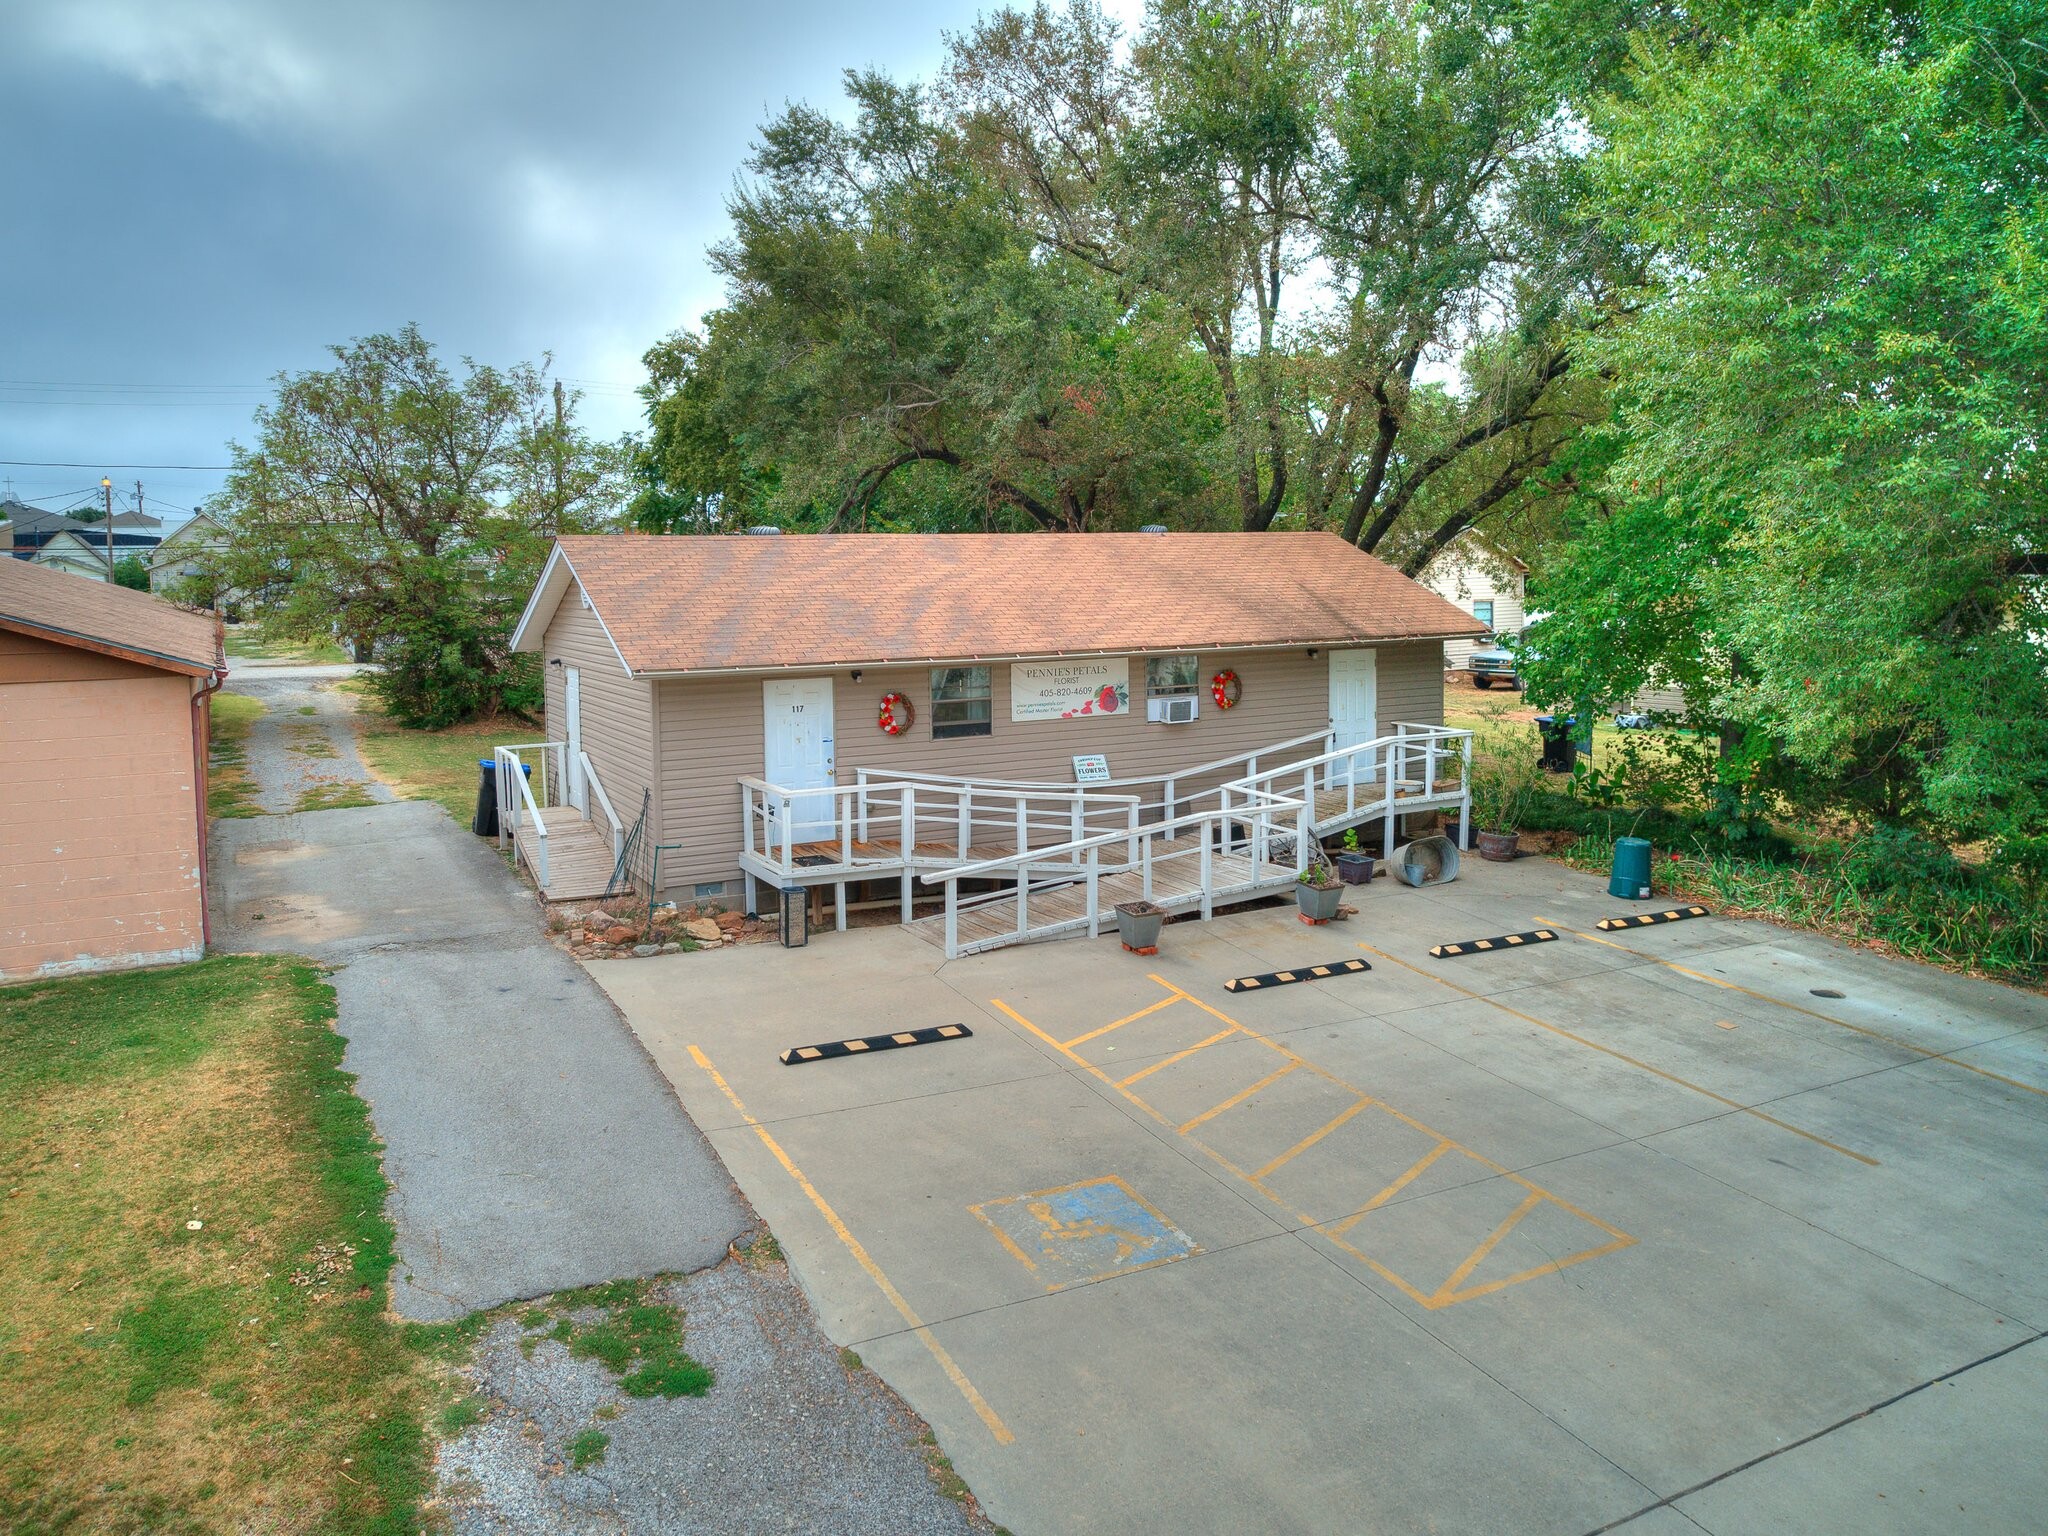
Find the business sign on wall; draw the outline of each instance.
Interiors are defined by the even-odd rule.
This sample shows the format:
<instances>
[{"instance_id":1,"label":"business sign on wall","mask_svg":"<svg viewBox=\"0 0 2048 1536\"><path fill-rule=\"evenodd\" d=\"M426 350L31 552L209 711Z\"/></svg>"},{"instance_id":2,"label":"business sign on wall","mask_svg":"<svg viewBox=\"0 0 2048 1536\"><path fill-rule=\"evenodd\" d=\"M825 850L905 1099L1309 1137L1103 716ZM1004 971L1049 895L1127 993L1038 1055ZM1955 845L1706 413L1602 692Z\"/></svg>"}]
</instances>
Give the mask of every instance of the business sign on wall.
<instances>
[{"instance_id":1,"label":"business sign on wall","mask_svg":"<svg viewBox=\"0 0 2048 1536\"><path fill-rule=\"evenodd\" d=\"M1014 722L1128 714L1130 706L1128 658L1092 660L1015 663L1011 669L1011 717Z\"/></svg>"}]
</instances>

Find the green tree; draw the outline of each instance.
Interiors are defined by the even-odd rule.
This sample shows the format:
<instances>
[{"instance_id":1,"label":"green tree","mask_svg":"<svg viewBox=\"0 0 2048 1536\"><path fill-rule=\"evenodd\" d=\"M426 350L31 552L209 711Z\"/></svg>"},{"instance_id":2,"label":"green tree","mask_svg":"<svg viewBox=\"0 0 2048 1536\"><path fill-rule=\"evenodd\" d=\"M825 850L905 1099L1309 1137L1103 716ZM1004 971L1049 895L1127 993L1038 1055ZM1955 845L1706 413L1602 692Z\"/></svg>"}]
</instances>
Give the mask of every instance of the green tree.
<instances>
[{"instance_id":1,"label":"green tree","mask_svg":"<svg viewBox=\"0 0 2048 1536\"><path fill-rule=\"evenodd\" d=\"M1483 0L1161 3L1126 60L1099 9L1081 0L1066 10L999 11L958 39L929 87L849 74L853 124L796 106L768 126L732 206L736 235L714 253L730 295L702 335L677 336L650 354L652 439L641 464L643 521L673 527L749 507L825 527L890 510L898 475L920 471L907 510L927 527L992 516L1015 526L1095 527L1153 520L1197 526L1329 528L1416 569L1462 529L1518 510L1578 427L1607 410L1598 381L1573 374L1573 342L1604 314L1615 247L1572 211L1577 148L1564 107L1564 82L1526 32L1520 6Z\"/></svg>"},{"instance_id":2,"label":"green tree","mask_svg":"<svg viewBox=\"0 0 2048 1536\"><path fill-rule=\"evenodd\" d=\"M1599 113L1598 188L1615 234L1651 254L1655 279L1596 350L1617 381L1609 466L1575 505L1575 534L1548 575L1532 676L1554 698L1609 696L1660 674L1696 687L1703 714L1731 726L1732 778L1797 797L1994 841L2009 862L2048 868L2048 509L2041 455L2048 410L2048 111L2038 10L2026 0L1947 0L1913 9L1823 5L1759 19L1724 39L1639 49L1628 87Z\"/></svg>"},{"instance_id":3,"label":"green tree","mask_svg":"<svg viewBox=\"0 0 2048 1536\"><path fill-rule=\"evenodd\" d=\"M115 584L128 589L145 592L151 590L150 576L147 566L135 555L121 557L113 566L112 579Z\"/></svg>"},{"instance_id":4,"label":"green tree","mask_svg":"<svg viewBox=\"0 0 2048 1536\"><path fill-rule=\"evenodd\" d=\"M304 640L338 636L357 647L374 647L383 666L374 683L393 714L409 723L441 725L499 709L530 710L539 698L532 658L509 655L506 642L554 534L611 527L622 492L619 450L590 440L574 425L574 394L549 390L544 364L499 370L463 360L460 377L448 370L413 326L393 335L375 335L333 348L333 368L279 376L276 400L256 413L256 447L231 446L235 466L221 495L209 508L230 531L222 584L259 596L268 630Z\"/></svg>"}]
</instances>

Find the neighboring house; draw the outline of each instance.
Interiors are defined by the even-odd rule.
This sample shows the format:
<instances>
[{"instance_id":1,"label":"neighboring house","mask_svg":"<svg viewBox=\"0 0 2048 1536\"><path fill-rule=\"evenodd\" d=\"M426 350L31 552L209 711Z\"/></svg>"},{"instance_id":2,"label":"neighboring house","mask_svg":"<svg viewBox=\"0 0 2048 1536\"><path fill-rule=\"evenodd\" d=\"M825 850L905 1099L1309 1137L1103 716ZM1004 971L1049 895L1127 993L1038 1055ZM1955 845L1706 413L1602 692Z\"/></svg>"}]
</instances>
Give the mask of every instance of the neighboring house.
<instances>
[{"instance_id":1,"label":"neighboring house","mask_svg":"<svg viewBox=\"0 0 2048 1536\"><path fill-rule=\"evenodd\" d=\"M20 560L0 560L0 774L11 812L0 824L0 981L194 960L205 953L206 760L210 694L225 675L218 620L139 593Z\"/></svg>"},{"instance_id":2,"label":"neighboring house","mask_svg":"<svg viewBox=\"0 0 2048 1536\"><path fill-rule=\"evenodd\" d=\"M8 507L8 550L16 559L52 565L75 574L103 581L110 579L109 544L114 562L131 555L147 564L160 539L150 528L156 520L144 518L139 526L134 523L135 514L117 514L110 529L106 522L84 522L56 513L40 512L13 504Z\"/></svg>"},{"instance_id":3,"label":"neighboring house","mask_svg":"<svg viewBox=\"0 0 2048 1536\"><path fill-rule=\"evenodd\" d=\"M160 592L195 576L206 574L216 568L228 545L227 530L211 515L201 512L164 537L149 556L151 591Z\"/></svg>"},{"instance_id":4,"label":"neighboring house","mask_svg":"<svg viewBox=\"0 0 2048 1536\"><path fill-rule=\"evenodd\" d=\"M1470 614L1491 634L1511 639L1519 634L1525 622L1525 587L1528 565L1496 548L1483 535L1470 530L1456 538L1425 567L1418 579L1426 587ZM1447 670L1464 670L1473 650L1485 641L1461 639L1445 643L1444 665Z\"/></svg>"},{"instance_id":5,"label":"neighboring house","mask_svg":"<svg viewBox=\"0 0 2048 1536\"><path fill-rule=\"evenodd\" d=\"M1014 849L1020 782L1054 786L1065 799L1027 808L1058 840L1102 808L1074 803L1076 781L1106 770L1105 794L1144 779L1148 818L1186 810L1222 781L1299 758L1394 736L1403 726L1442 726L1442 643L1479 634L1472 618L1333 534L1105 534L572 536L559 539L513 637L513 650L545 656L547 738L568 747L556 760L562 798L596 817L607 802L630 827L649 791L645 846L662 845L659 885L686 898L755 901L758 881L789 877L788 860L757 858L765 828L796 840L852 838L853 801L827 787L930 776L913 820L913 847L972 826L970 841ZM799 851L795 879L846 885L855 872L845 858ZM1234 765L1205 781L1157 782L1224 758ZM1414 772L1455 778L1438 744ZM860 838L882 839L861 810ZM1217 708L1219 678L1235 707ZM598 794L579 768L587 753ZM990 786L978 800L960 782Z\"/></svg>"}]
</instances>

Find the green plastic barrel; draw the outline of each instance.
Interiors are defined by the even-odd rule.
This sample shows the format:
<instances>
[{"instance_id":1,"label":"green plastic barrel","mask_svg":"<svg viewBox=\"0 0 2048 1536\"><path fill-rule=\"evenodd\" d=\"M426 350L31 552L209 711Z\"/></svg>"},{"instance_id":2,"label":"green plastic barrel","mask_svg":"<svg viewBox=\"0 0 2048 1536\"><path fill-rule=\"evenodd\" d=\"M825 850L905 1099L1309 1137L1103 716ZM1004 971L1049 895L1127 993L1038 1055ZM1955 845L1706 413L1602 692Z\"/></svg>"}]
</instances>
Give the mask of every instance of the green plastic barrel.
<instances>
[{"instance_id":1,"label":"green plastic barrel","mask_svg":"<svg viewBox=\"0 0 2048 1536\"><path fill-rule=\"evenodd\" d=\"M1645 839L1629 836L1616 840L1608 892L1611 897L1628 900L1647 899L1651 894L1652 845Z\"/></svg>"}]
</instances>

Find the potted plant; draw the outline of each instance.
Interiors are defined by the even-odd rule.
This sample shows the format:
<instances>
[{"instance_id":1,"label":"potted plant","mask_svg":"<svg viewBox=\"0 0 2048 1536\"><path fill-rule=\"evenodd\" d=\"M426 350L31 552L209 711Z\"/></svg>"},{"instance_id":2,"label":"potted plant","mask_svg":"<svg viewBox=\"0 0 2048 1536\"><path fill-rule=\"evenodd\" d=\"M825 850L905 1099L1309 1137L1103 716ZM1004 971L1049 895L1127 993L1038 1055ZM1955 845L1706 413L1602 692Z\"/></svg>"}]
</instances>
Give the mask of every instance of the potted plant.
<instances>
[{"instance_id":1,"label":"potted plant","mask_svg":"<svg viewBox=\"0 0 2048 1536\"><path fill-rule=\"evenodd\" d=\"M1165 910L1148 901L1139 900L1116 904L1115 908L1120 939L1125 950L1145 955L1156 954L1160 932L1166 915Z\"/></svg>"},{"instance_id":2,"label":"potted plant","mask_svg":"<svg viewBox=\"0 0 2048 1536\"><path fill-rule=\"evenodd\" d=\"M1328 863L1319 860L1301 872L1297 879L1296 893L1301 921L1314 924L1326 923L1336 916L1345 886Z\"/></svg>"},{"instance_id":3,"label":"potted plant","mask_svg":"<svg viewBox=\"0 0 2048 1536\"><path fill-rule=\"evenodd\" d=\"M1374 859L1361 848L1358 831L1355 827L1345 830L1342 841L1342 850L1335 857L1336 868L1343 883L1350 885L1366 885L1372 880L1374 873Z\"/></svg>"},{"instance_id":4,"label":"potted plant","mask_svg":"<svg viewBox=\"0 0 2048 1536\"><path fill-rule=\"evenodd\" d=\"M1542 762L1517 752L1497 751L1473 761L1471 799L1476 845L1482 859L1498 862L1512 861L1518 854L1518 831L1544 787Z\"/></svg>"}]
</instances>

